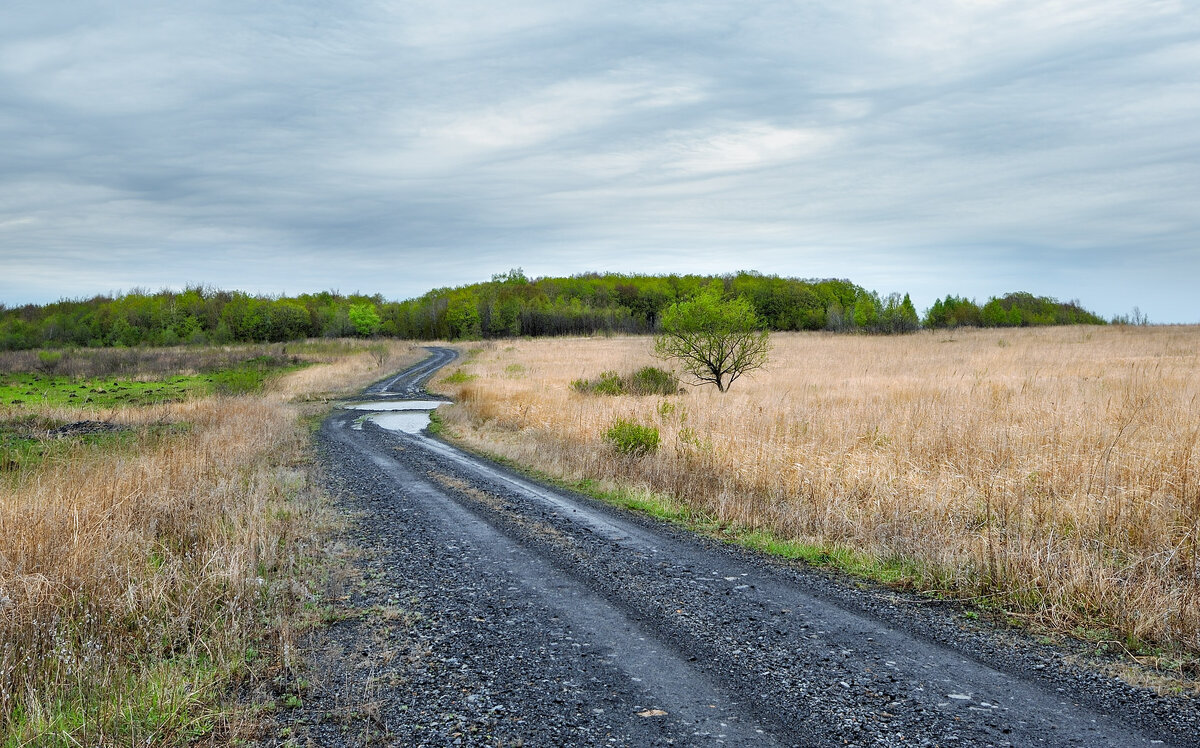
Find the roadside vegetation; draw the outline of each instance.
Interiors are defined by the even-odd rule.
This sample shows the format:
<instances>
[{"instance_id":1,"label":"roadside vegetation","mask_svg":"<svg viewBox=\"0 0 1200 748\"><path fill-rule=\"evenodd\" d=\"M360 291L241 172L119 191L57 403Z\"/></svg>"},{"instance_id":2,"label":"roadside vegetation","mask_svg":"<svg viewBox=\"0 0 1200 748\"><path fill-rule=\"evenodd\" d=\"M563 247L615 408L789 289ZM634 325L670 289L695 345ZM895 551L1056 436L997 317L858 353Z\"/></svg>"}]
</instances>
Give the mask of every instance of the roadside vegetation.
<instances>
[{"instance_id":1,"label":"roadside vegetation","mask_svg":"<svg viewBox=\"0 0 1200 748\"><path fill-rule=\"evenodd\" d=\"M607 370L634 371L655 362L652 339L641 337L533 340L491 344L459 369L458 381L433 383L459 402L441 410L441 429L462 443L602 495L780 555L821 563L963 602L974 610L1048 633L1073 636L1183 677L1195 677L1200 649L1200 365L1200 328L1115 326L942 331L902 337L837 336L819 333L774 334L770 366L723 394L710 387L688 389L688 395L589 397L571 383ZM503 375L516 364L526 373L520 379Z\"/></svg>"},{"instance_id":2,"label":"roadside vegetation","mask_svg":"<svg viewBox=\"0 0 1200 748\"><path fill-rule=\"evenodd\" d=\"M0 697L0 745L180 745L201 741L226 742L249 730L254 719L232 705L235 685L267 670L286 671L294 632L319 614L324 551L319 538L333 520L309 471L307 422L321 412L323 399L361 386L420 357L405 344L371 344L333 340L277 346L71 351L56 357L34 352L0 354Z\"/></svg>"}]
</instances>

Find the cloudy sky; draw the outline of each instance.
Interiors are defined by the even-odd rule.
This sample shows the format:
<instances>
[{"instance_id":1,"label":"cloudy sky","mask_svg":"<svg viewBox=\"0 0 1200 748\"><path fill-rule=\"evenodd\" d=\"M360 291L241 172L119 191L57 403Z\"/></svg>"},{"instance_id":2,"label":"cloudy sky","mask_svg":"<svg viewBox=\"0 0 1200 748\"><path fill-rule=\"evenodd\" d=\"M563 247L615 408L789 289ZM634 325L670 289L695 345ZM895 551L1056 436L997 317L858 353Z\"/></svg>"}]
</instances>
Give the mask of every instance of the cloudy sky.
<instances>
[{"instance_id":1,"label":"cloudy sky","mask_svg":"<svg viewBox=\"0 0 1200 748\"><path fill-rule=\"evenodd\" d=\"M844 277L881 292L909 291L920 310L945 293L984 298L1016 290L1074 299L1106 316L1139 308L1157 322L1200 322L1200 16L1187 0L876 0L679 2L398 0L394 2L120 2L7 0L0 9L0 302L13 304L198 283L265 293L359 290L401 300L435 287L475 282L520 265L531 276L585 272L724 272L745 269L797 277Z\"/></svg>"}]
</instances>

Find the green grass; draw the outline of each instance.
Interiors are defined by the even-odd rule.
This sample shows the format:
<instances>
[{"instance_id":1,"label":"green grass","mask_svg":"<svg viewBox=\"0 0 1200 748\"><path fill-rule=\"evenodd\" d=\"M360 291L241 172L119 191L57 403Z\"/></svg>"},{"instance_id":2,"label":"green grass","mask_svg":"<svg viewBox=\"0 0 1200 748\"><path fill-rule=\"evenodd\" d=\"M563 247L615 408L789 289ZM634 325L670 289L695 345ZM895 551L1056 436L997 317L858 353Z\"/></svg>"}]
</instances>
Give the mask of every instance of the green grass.
<instances>
[{"instance_id":1,"label":"green grass","mask_svg":"<svg viewBox=\"0 0 1200 748\"><path fill-rule=\"evenodd\" d=\"M179 374L152 380L106 377L77 378L33 372L0 373L0 406L14 406L9 418L0 419L0 474L13 474L55 458L62 457L81 447L104 449L131 447L148 434L184 427L178 424L157 429L123 430L55 436L50 431L71 421L46 418L38 412L50 408L90 408L103 409L144 406L185 400L212 394L234 395L260 392L268 378L303 366L267 356L258 356L235 366L201 374Z\"/></svg>"},{"instance_id":2,"label":"green grass","mask_svg":"<svg viewBox=\"0 0 1200 748\"><path fill-rule=\"evenodd\" d=\"M240 394L260 391L268 377L299 368L304 364L282 364L276 359L261 355L232 367L202 374L175 375L147 381L127 378L103 377L79 378L30 372L0 373L0 405L18 405L30 409L45 407L84 407L107 408L123 406L140 406L179 401L209 394Z\"/></svg>"},{"instance_id":3,"label":"green grass","mask_svg":"<svg viewBox=\"0 0 1200 748\"><path fill-rule=\"evenodd\" d=\"M147 435L155 435L187 427L181 424L156 426L139 430L127 429L55 436L52 430L67 423L33 414L26 415L0 420L0 473L15 473L48 460L63 457L81 448L107 449L120 448L131 448Z\"/></svg>"},{"instance_id":4,"label":"green grass","mask_svg":"<svg viewBox=\"0 0 1200 748\"><path fill-rule=\"evenodd\" d=\"M103 736L114 744L135 745L189 745L213 733L217 716L212 699L213 691L227 674L220 673L209 664L188 660L167 660L155 665L152 671L140 678L123 678L117 687L73 694L74 700L35 704L34 709L14 713L8 737L0 744L1 748L15 748L26 745L74 747L80 745L77 735L92 738Z\"/></svg>"},{"instance_id":5,"label":"green grass","mask_svg":"<svg viewBox=\"0 0 1200 748\"><path fill-rule=\"evenodd\" d=\"M211 391L211 386L202 375L182 375L151 381L111 378L93 378L79 379L35 373L11 373L0 375L0 405L21 405L26 408L57 407L65 406L107 408L130 405L135 406L178 401Z\"/></svg>"},{"instance_id":6,"label":"green grass","mask_svg":"<svg viewBox=\"0 0 1200 748\"><path fill-rule=\"evenodd\" d=\"M448 384L461 384L476 379L478 376L471 374L467 374L462 368L458 368L454 372L443 379L442 382Z\"/></svg>"}]
</instances>

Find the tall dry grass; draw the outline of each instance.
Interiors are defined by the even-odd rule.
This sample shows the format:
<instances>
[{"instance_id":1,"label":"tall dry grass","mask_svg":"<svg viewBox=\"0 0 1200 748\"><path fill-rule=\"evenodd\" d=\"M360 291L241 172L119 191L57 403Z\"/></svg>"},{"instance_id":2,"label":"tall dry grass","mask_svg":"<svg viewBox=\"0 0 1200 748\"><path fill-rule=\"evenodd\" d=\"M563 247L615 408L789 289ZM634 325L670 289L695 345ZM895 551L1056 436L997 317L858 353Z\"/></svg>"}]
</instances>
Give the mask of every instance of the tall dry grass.
<instances>
[{"instance_id":1,"label":"tall dry grass","mask_svg":"<svg viewBox=\"0 0 1200 748\"><path fill-rule=\"evenodd\" d=\"M101 411L68 409L42 414L62 420L111 420L131 426L138 435L133 448L79 447L64 457L0 481L0 744L175 744L218 733L225 717L215 706L220 689L262 642L287 642L289 628L309 595L306 585L320 532L329 518L308 469L307 431L300 417L312 408L293 403L361 386L421 356L406 344L392 344L389 362L364 349L324 355L330 360L279 379L264 395L209 398L151 407ZM7 405L0 418L20 416L24 409Z\"/></svg>"},{"instance_id":2,"label":"tall dry grass","mask_svg":"<svg viewBox=\"0 0 1200 748\"><path fill-rule=\"evenodd\" d=\"M882 563L905 568L913 585L977 599L1045 626L1121 641L1126 646L1158 646L1195 655L1200 646L1200 327L1088 328L969 330L890 337L776 334L769 369L738 381L725 396L709 386L677 397L587 396L571 391L569 381L611 369L625 372L654 362L650 338L555 339L493 344L463 370L480 378L458 385L440 385L461 400L444 419L466 442L570 479L603 478L667 494L721 522L819 546L857 548ZM618 417L658 426L664 441L656 455L639 458L617 457L601 435Z\"/></svg>"}]
</instances>

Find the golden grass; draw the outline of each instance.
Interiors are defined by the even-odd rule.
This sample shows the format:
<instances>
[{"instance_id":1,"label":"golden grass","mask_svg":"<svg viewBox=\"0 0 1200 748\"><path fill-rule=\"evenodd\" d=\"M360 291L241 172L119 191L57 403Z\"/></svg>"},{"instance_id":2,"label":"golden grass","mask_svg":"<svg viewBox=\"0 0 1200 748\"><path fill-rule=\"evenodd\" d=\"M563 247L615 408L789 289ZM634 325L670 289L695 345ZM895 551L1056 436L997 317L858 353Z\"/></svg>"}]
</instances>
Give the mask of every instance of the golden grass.
<instances>
[{"instance_id":1,"label":"golden grass","mask_svg":"<svg viewBox=\"0 0 1200 748\"><path fill-rule=\"evenodd\" d=\"M345 351L340 351L335 347L329 352L321 352L301 356L323 364L294 372L276 384L275 389L284 398L299 401L332 399L354 393L389 374L403 369L428 355L426 351L408 342L387 340L374 342L368 347L351 347Z\"/></svg>"},{"instance_id":2,"label":"golden grass","mask_svg":"<svg viewBox=\"0 0 1200 748\"><path fill-rule=\"evenodd\" d=\"M317 535L329 518L309 473L304 408L291 403L359 387L422 356L406 344L393 344L388 364L366 351L329 355L330 363L297 371L277 381L264 395L208 398L147 408L98 411L67 409L45 414L65 420L112 420L131 425L139 435L135 448L84 448L0 483L0 744L169 744L190 741L222 730L214 703L255 642L286 641L298 607L311 597L303 581L316 552ZM0 417L20 416L24 409L8 406ZM160 423L177 425L164 433Z\"/></svg>"},{"instance_id":3,"label":"golden grass","mask_svg":"<svg viewBox=\"0 0 1200 748\"><path fill-rule=\"evenodd\" d=\"M570 480L599 478L658 491L726 525L829 548L854 548L893 568L905 568L913 585L976 600L1048 627L1147 649L1158 645L1176 653L1200 654L1200 329L1195 327L968 330L889 337L777 334L768 370L740 379L725 396L708 386L677 397L589 396L571 391L569 381L613 368L623 373L654 362L651 338L544 339L491 344L463 370L479 378L441 387L461 399L443 419L467 443ZM601 435L619 417L659 427L663 439L658 454L641 458L617 457ZM513 377L514 362L524 366L524 375Z\"/></svg>"}]
</instances>

